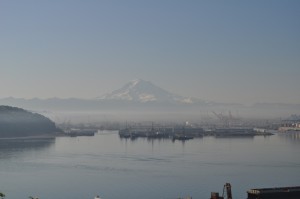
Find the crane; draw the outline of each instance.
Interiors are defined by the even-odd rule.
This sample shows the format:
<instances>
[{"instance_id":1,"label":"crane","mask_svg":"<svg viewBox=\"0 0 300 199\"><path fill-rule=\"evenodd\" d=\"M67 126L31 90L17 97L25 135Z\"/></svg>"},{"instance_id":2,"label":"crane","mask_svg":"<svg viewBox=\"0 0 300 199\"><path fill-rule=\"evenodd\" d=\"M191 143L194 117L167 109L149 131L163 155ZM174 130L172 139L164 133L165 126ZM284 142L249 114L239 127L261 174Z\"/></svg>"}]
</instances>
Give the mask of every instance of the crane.
<instances>
[{"instance_id":1,"label":"crane","mask_svg":"<svg viewBox=\"0 0 300 199\"><path fill-rule=\"evenodd\" d=\"M230 183L226 183L224 186L223 191L223 196L224 198L224 193L226 189L227 199L232 199L232 198L231 184Z\"/></svg>"},{"instance_id":2,"label":"crane","mask_svg":"<svg viewBox=\"0 0 300 199\"><path fill-rule=\"evenodd\" d=\"M223 188L223 192L222 197L221 195L220 197L218 192L211 192L211 198L209 199L224 199L224 195L226 190L226 199L232 199L232 198L231 184L230 183L226 183Z\"/></svg>"}]
</instances>

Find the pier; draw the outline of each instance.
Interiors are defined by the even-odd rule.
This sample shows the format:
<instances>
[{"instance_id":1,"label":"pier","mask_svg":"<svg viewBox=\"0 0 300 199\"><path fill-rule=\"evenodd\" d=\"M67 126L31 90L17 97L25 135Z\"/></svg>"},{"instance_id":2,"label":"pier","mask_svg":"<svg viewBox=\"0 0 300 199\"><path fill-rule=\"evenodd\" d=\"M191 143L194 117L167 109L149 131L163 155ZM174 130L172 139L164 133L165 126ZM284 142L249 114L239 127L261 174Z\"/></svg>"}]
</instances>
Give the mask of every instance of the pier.
<instances>
[{"instance_id":1,"label":"pier","mask_svg":"<svg viewBox=\"0 0 300 199\"><path fill-rule=\"evenodd\" d=\"M193 128L191 127L162 127L156 128L152 127L136 128L131 128L127 127L124 129L119 130L119 136L122 138L126 138L135 139L141 137L145 137L151 139L167 139L180 140L184 141L185 140L189 140L195 138L201 138L204 136L227 137L246 137L261 136L265 136L274 135L271 133L266 131L260 132L262 131L257 131L253 128L244 128L240 127L238 128L224 128L204 129L200 127Z\"/></svg>"}]
</instances>

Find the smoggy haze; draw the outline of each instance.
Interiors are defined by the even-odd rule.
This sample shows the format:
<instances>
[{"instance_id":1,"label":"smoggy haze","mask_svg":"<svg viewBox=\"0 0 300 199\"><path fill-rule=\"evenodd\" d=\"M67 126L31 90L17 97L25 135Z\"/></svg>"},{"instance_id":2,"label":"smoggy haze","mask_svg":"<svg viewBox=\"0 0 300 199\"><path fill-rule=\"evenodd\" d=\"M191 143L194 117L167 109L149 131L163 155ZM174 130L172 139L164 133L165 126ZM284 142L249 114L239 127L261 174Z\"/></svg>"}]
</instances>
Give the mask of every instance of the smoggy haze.
<instances>
[{"instance_id":1,"label":"smoggy haze","mask_svg":"<svg viewBox=\"0 0 300 199\"><path fill-rule=\"evenodd\" d=\"M0 1L0 82L1 98L9 96L27 98L73 97L80 98L94 98L119 88L130 80L138 78L148 80L169 91L179 95L221 102L240 103L271 102L300 103L300 64L300 1L147 1L78 1L74 0L52 1L15 0L15 1Z\"/></svg>"}]
</instances>

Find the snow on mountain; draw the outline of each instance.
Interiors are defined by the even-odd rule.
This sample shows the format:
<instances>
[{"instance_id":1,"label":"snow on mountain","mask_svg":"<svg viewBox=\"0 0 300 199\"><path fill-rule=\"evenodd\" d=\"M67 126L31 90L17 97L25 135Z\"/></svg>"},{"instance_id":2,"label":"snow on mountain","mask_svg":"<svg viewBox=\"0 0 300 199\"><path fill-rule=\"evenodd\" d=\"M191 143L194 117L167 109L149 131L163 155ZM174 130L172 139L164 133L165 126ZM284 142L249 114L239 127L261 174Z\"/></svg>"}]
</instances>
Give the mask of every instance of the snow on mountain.
<instances>
[{"instance_id":1,"label":"snow on mountain","mask_svg":"<svg viewBox=\"0 0 300 199\"><path fill-rule=\"evenodd\" d=\"M124 100L144 103L149 102L167 102L180 103L191 104L194 102L195 98L188 98L177 95L169 92L153 84L149 81L145 81L140 79L136 79L136 80L131 81L123 86L123 87L108 94L102 96L97 99L112 100Z\"/></svg>"}]
</instances>

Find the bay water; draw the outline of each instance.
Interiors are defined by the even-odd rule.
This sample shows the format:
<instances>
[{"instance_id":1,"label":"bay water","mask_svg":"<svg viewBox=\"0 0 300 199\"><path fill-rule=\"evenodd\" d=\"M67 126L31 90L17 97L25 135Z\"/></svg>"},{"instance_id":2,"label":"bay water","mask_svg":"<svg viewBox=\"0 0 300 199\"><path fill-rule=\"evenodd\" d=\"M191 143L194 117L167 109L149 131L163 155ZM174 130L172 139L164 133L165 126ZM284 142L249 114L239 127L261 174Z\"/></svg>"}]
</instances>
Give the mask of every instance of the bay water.
<instances>
[{"instance_id":1,"label":"bay water","mask_svg":"<svg viewBox=\"0 0 300 199\"><path fill-rule=\"evenodd\" d=\"M195 199L210 199L210 192L218 192L222 195L223 185L227 182L232 184L233 199L247 199L246 191L252 188L295 186L300 186L300 133L295 132L279 133L271 136L239 137L224 138L206 137L189 140L184 142L176 140L139 138L134 140L126 139L121 139L116 131L100 131L93 137L60 137L49 139L21 140L23 139L0 140L0 192L6 193L6 199L25 199L32 195L44 199L92 199L97 195L104 199L174 199L180 197L191 196Z\"/></svg>"}]
</instances>

